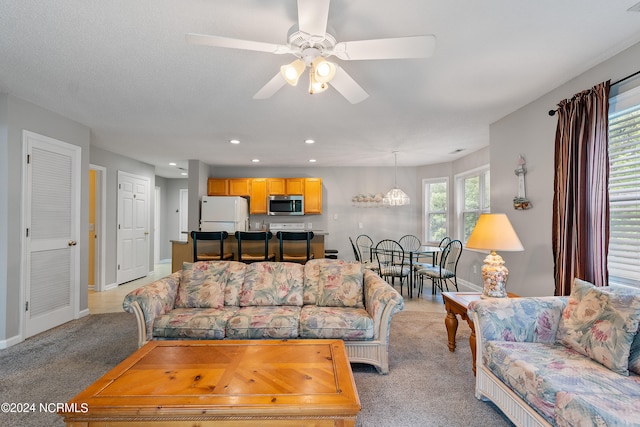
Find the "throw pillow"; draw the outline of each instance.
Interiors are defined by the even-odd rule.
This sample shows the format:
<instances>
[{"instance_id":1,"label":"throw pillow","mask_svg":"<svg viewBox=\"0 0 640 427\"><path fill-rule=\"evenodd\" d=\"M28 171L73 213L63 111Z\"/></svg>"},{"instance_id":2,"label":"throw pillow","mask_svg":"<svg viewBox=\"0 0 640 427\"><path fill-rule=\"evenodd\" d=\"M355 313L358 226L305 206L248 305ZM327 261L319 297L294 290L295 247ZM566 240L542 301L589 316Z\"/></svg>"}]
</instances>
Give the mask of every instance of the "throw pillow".
<instances>
[{"instance_id":1,"label":"throw pillow","mask_svg":"<svg viewBox=\"0 0 640 427\"><path fill-rule=\"evenodd\" d=\"M587 282L576 279L566 307L563 312L558 329L556 340L562 344L604 365L613 371L623 375L629 375L628 367L631 343L637 331L640 313L640 297L632 295L620 295L612 294L602 290Z\"/></svg>"},{"instance_id":2,"label":"throw pillow","mask_svg":"<svg viewBox=\"0 0 640 427\"><path fill-rule=\"evenodd\" d=\"M211 262L202 261L194 263L183 263L182 274L176 298L175 308L222 308L224 304L224 291L227 283L229 262L225 261Z\"/></svg>"},{"instance_id":3,"label":"throw pillow","mask_svg":"<svg viewBox=\"0 0 640 427\"><path fill-rule=\"evenodd\" d=\"M318 306L364 308L363 285L363 271L361 263L347 263L340 265L321 265L319 271Z\"/></svg>"}]
</instances>

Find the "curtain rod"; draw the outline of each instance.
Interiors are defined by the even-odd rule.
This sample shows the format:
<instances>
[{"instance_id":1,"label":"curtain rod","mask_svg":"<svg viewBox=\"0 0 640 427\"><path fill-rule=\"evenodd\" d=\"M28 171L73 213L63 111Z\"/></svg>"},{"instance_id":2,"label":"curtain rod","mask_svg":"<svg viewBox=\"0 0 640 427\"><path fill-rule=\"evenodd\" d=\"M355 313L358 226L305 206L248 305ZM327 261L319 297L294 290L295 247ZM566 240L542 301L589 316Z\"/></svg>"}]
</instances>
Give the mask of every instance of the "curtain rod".
<instances>
[{"instance_id":1,"label":"curtain rod","mask_svg":"<svg viewBox=\"0 0 640 427\"><path fill-rule=\"evenodd\" d=\"M615 82L610 85L611 87L619 84L627 80L640 74L640 70L639 70ZM548 111L549 116L554 116L557 111L557 109L553 109Z\"/></svg>"}]
</instances>

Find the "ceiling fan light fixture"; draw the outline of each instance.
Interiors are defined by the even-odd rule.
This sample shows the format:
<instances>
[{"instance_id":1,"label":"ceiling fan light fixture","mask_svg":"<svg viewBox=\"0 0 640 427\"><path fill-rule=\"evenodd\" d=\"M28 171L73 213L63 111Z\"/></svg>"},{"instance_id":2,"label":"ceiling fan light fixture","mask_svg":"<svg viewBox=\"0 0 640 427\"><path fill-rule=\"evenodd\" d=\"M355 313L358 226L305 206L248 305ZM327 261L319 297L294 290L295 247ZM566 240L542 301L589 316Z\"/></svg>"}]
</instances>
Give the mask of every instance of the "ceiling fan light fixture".
<instances>
[{"instance_id":1,"label":"ceiling fan light fixture","mask_svg":"<svg viewBox=\"0 0 640 427\"><path fill-rule=\"evenodd\" d=\"M281 73L286 82L293 86L296 86L300 77L303 73L306 68L305 62L300 59L297 59L288 64L281 67Z\"/></svg>"},{"instance_id":2,"label":"ceiling fan light fixture","mask_svg":"<svg viewBox=\"0 0 640 427\"><path fill-rule=\"evenodd\" d=\"M328 83L316 80L315 75L315 73L313 67L311 67L309 75L309 94L313 95L314 94L320 93L324 91L329 87Z\"/></svg>"},{"instance_id":3,"label":"ceiling fan light fixture","mask_svg":"<svg viewBox=\"0 0 640 427\"><path fill-rule=\"evenodd\" d=\"M318 57L312 61L311 66L316 81L324 83L328 83L334 78L336 71L336 67L333 63L328 61L322 57Z\"/></svg>"}]
</instances>

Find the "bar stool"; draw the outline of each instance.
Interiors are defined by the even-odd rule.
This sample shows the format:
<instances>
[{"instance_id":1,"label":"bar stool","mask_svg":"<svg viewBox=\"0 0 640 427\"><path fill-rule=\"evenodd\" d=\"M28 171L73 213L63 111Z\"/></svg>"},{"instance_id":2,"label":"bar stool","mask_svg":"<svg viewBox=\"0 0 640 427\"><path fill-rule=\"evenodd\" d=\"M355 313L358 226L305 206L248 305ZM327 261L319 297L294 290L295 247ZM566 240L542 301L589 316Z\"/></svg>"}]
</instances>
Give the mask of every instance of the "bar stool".
<instances>
[{"instance_id":1,"label":"bar stool","mask_svg":"<svg viewBox=\"0 0 640 427\"><path fill-rule=\"evenodd\" d=\"M224 251L224 240L228 237L228 233L226 231L216 232L212 232L192 231L191 234L193 245L193 262L200 261L227 260L233 258L233 253ZM220 241L219 253L198 253L198 241Z\"/></svg>"},{"instance_id":2,"label":"bar stool","mask_svg":"<svg viewBox=\"0 0 640 427\"><path fill-rule=\"evenodd\" d=\"M287 232L279 231L275 236L279 239L280 261L305 263L314 258L314 254L311 251L311 240L314 236L314 233L310 231L304 232ZM284 245L284 241L306 241L306 254L301 252L288 250L285 254ZM300 250L300 245L297 245L297 249Z\"/></svg>"},{"instance_id":3,"label":"bar stool","mask_svg":"<svg viewBox=\"0 0 640 427\"><path fill-rule=\"evenodd\" d=\"M246 263L250 263L260 261L275 261L275 253L269 253L269 241L274 235L270 232L246 232L236 231L235 236L237 240L238 252L238 261ZM259 241L264 241L264 251L260 253L243 251L242 246L243 240L252 242ZM245 245L245 250L247 246Z\"/></svg>"}]
</instances>

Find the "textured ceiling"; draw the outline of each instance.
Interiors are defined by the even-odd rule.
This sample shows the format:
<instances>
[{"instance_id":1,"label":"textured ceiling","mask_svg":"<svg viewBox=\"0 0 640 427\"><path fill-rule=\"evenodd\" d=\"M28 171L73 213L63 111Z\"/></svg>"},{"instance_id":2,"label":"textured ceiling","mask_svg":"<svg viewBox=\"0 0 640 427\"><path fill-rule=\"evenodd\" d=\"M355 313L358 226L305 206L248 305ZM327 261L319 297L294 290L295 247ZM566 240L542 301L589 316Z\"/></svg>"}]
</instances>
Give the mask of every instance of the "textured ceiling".
<instances>
[{"instance_id":1,"label":"textured ceiling","mask_svg":"<svg viewBox=\"0 0 640 427\"><path fill-rule=\"evenodd\" d=\"M257 157L262 167L307 166L310 158L318 160L312 166L393 166L393 151L398 151L398 166L425 165L450 161L488 145L490 124L640 40L640 13L627 11L638 0L528 0L457 0L332 0L328 20L331 33L340 41L432 34L437 37L436 53L429 59L337 61L370 96L360 104L352 105L332 88L322 94L308 95L306 75L297 87L285 86L267 101L251 98L293 56L188 45L184 34L191 32L284 44L289 29L297 22L296 0L165 0L143 1L119 0L0 0L0 89L91 127L93 145L158 166L157 174L169 177L179 176L180 169L166 167L171 160L184 167L188 159L199 159L208 164L247 166ZM238 146L228 143L233 137L242 141ZM316 139L315 145L304 144L306 138Z\"/></svg>"}]
</instances>

